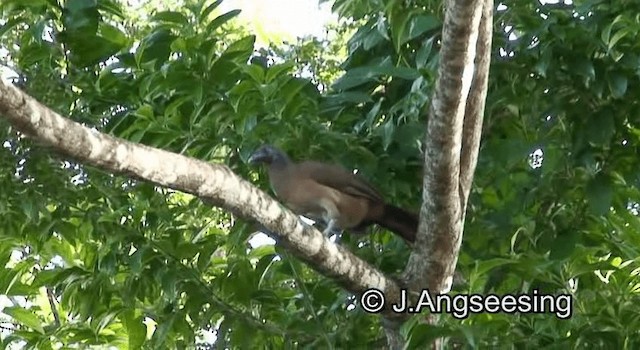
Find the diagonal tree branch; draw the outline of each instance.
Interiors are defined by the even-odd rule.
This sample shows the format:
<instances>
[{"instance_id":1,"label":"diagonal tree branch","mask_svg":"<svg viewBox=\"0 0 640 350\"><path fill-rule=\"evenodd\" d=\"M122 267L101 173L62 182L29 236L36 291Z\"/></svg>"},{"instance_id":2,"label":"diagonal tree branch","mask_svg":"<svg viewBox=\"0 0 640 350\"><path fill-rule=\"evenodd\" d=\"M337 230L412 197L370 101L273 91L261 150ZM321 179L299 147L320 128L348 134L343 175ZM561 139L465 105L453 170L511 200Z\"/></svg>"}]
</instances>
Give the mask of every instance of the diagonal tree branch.
<instances>
[{"instance_id":1,"label":"diagonal tree branch","mask_svg":"<svg viewBox=\"0 0 640 350\"><path fill-rule=\"evenodd\" d=\"M332 243L316 229L301 222L296 215L280 206L279 203L247 181L237 176L227 166L208 163L151 147L130 142L93 130L59 115L15 87L0 81L0 115L10 121L18 130L42 143L53 147L56 151L89 165L95 166L109 172L124 174L160 185L195 195L208 203L224 208L247 220L256 220L269 230L274 239L296 256L324 275L335 280L349 291L358 294L370 288L376 288L385 293L388 301L398 300L400 293L399 286L392 280L342 246Z\"/></svg>"}]
</instances>

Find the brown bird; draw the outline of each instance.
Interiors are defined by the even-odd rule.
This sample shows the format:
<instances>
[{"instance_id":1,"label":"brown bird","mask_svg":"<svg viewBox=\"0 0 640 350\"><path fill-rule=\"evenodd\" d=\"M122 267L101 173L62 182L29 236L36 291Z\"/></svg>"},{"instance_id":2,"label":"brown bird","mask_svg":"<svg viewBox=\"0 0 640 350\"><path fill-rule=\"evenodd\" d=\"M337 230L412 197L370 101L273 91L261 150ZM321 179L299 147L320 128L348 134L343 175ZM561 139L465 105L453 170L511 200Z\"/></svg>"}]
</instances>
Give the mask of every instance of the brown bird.
<instances>
[{"instance_id":1,"label":"brown bird","mask_svg":"<svg viewBox=\"0 0 640 350\"><path fill-rule=\"evenodd\" d=\"M306 161L299 163L292 162L285 153L270 145L263 145L251 155L248 161L252 164L266 164L271 185L275 193L287 207L297 214L306 216L314 220L322 220L328 224L323 234L330 234L334 228L359 232L373 224L377 224L397 234L409 242L414 243L418 224L418 215L386 203L378 191L361 177L341 167L314 161Z\"/></svg>"}]
</instances>

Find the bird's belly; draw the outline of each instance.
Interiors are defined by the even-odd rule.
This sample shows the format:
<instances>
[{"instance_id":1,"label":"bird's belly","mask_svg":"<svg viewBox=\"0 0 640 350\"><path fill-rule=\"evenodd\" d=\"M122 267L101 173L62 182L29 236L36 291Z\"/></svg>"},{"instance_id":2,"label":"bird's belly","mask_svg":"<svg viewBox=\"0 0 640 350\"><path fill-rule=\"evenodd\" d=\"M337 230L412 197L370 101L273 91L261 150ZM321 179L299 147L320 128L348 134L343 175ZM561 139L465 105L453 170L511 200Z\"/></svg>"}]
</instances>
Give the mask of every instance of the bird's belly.
<instances>
[{"instance_id":1,"label":"bird's belly","mask_svg":"<svg viewBox=\"0 0 640 350\"><path fill-rule=\"evenodd\" d=\"M359 225L367 214L369 207L369 200L365 198L353 196L339 191L339 190L310 181L301 181L296 183L296 186L289 186L279 194L287 206L298 215L303 215L309 218L317 221L322 220L326 223L333 220L335 225L341 229L349 229Z\"/></svg>"},{"instance_id":2,"label":"bird's belly","mask_svg":"<svg viewBox=\"0 0 640 350\"><path fill-rule=\"evenodd\" d=\"M323 218L324 218L326 213L324 209L320 207L297 207L293 208L292 206L292 210L296 213L300 215L303 215L309 218L316 220Z\"/></svg>"}]
</instances>

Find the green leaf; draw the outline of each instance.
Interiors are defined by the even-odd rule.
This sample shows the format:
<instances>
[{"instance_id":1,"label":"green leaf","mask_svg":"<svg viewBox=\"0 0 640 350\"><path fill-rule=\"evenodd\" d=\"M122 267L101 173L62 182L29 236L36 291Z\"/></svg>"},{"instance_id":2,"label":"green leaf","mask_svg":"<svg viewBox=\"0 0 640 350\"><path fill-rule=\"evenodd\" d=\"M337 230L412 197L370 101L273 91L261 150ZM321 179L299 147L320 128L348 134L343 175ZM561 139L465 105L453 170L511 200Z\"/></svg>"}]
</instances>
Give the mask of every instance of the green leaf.
<instances>
[{"instance_id":1,"label":"green leaf","mask_svg":"<svg viewBox=\"0 0 640 350\"><path fill-rule=\"evenodd\" d=\"M0 27L0 37L2 37L5 33L9 31L19 24L24 23L25 23L26 19L24 17L20 16L18 17L13 18L6 20L6 22L1 26Z\"/></svg>"},{"instance_id":2,"label":"green leaf","mask_svg":"<svg viewBox=\"0 0 640 350\"><path fill-rule=\"evenodd\" d=\"M391 143L393 139L393 135L395 130L395 126L394 121L390 119L384 124L382 129L383 131L383 136L382 134L383 142L383 148L386 150L389 146Z\"/></svg>"},{"instance_id":3,"label":"green leaf","mask_svg":"<svg viewBox=\"0 0 640 350\"><path fill-rule=\"evenodd\" d=\"M6 307L1 311L5 314L8 315L18 322L44 335L44 329L42 324L42 320L31 310L20 307Z\"/></svg>"},{"instance_id":4,"label":"green leaf","mask_svg":"<svg viewBox=\"0 0 640 350\"><path fill-rule=\"evenodd\" d=\"M189 24L189 20L182 13L174 11L163 11L155 14L151 19L152 21L156 21L174 23L182 26Z\"/></svg>"},{"instance_id":5,"label":"green leaf","mask_svg":"<svg viewBox=\"0 0 640 350\"><path fill-rule=\"evenodd\" d=\"M235 17L240 14L241 10L233 10L219 16L214 19L207 25L206 30L207 33L211 34L218 28L227 22Z\"/></svg>"},{"instance_id":6,"label":"green leaf","mask_svg":"<svg viewBox=\"0 0 640 350\"><path fill-rule=\"evenodd\" d=\"M613 22L605 26L601 33L601 39L607 46L610 40L610 35L613 27L615 23Z\"/></svg>"},{"instance_id":7,"label":"green leaf","mask_svg":"<svg viewBox=\"0 0 640 350\"><path fill-rule=\"evenodd\" d=\"M116 47L118 47L118 50L128 45L128 39L124 33L117 28L113 26L104 23L100 25L99 32L100 36L105 39L112 43L116 44Z\"/></svg>"},{"instance_id":8,"label":"green leaf","mask_svg":"<svg viewBox=\"0 0 640 350\"><path fill-rule=\"evenodd\" d=\"M289 71L293 69L295 65L294 64L293 62L284 62L286 63L278 64L274 65L268 68L266 73L266 77L265 79L266 83L271 83L272 81L285 74Z\"/></svg>"},{"instance_id":9,"label":"green leaf","mask_svg":"<svg viewBox=\"0 0 640 350\"><path fill-rule=\"evenodd\" d=\"M388 39L385 32L386 27L379 25L375 27L368 28L363 31L363 36L361 40L363 49L367 51L371 50L379 44ZM352 40L357 43L355 34ZM382 21L378 21L379 24Z\"/></svg>"},{"instance_id":10,"label":"green leaf","mask_svg":"<svg viewBox=\"0 0 640 350\"><path fill-rule=\"evenodd\" d=\"M176 298L176 294L177 286L181 279L179 278L178 273L175 269L171 269L164 273L162 277L161 282L165 298L166 298L170 301L172 301Z\"/></svg>"},{"instance_id":11,"label":"green leaf","mask_svg":"<svg viewBox=\"0 0 640 350\"><path fill-rule=\"evenodd\" d=\"M599 216L609 213L613 197L613 186L611 178L601 173L588 183L586 190L586 194L591 212L595 215Z\"/></svg>"},{"instance_id":12,"label":"green leaf","mask_svg":"<svg viewBox=\"0 0 640 350\"><path fill-rule=\"evenodd\" d=\"M4 0L6 1L2 1L7 5L11 4L15 4L27 7L31 7L32 8L45 6L47 4L47 0ZM0 4L0 8L1 10L1 6Z\"/></svg>"},{"instance_id":13,"label":"green leaf","mask_svg":"<svg viewBox=\"0 0 640 350\"><path fill-rule=\"evenodd\" d=\"M547 72L552 61L554 63L554 59L550 50L546 50L542 52L542 53L537 59L535 64L534 69L536 73L543 77L547 77Z\"/></svg>"},{"instance_id":14,"label":"green leaf","mask_svg":"<svg viewBox=\"0 0 640 350\"><path fill-rule=\"evenodd\" d=\"M407 30L407 24L412 15L416 12L408 12L398 8L399 7L393 7L389 15L389 28L391 32L391 37L395 47L395 51L400 51L400 48L403 43L403 38L407 36L405 33Z\"/></svg>"},{"instance_id":15,"label":"green leaf","mask_svg":"<svg viewBox=\"0 0 640 350\"><path fill-rule=\"evenodd\" d=\"M106 12L116 16L122 19L126 18L124 13L123 12L120 4L115 2L111 0L100 0L97 5L98 9Z\"/></svg>"},{"instance_id":16,"label":"green leaf","mask_svg":"<svg viewBox=\"0 0 640 350\"><path fill-rule=\"evenodd\" d=\"M19 59L21 63L26 66L30 66L35 64L39 62L50 58L52 54L49 48L44 45L30 45L23 48L18 54Z\"/></svg>"},{"instance_id":17,"label":"green leaf","mask_svg":"<svg viewBox=\"0 0 640 350\"><path fill-rule=\"evenodd\" d=\"M630 34L629 30L625 28L618 31L612 36L610 42L609 40L607 44L608 50L614 49L612 48L622 39L626 36Z\"/></svg>"},{"instance_id":18,"label":"green leaf","mask_svg":"<svg viewBox=\"0 0 640 350\"><path fill-rule=\"evenodd\" d=\"M88 9L92 9L97 7L97 1L95 0L66 0L64 9L73 12L77 12L82 11Z\"/></svg>"},{"instance_id":19,"label":"green leaf","mask_svg":"<svg viewBox=\"0 0 640 350\"><path fill-rule=\"evenodd\" d=\"M294 78L289 80L288 80L286 84L281 88L280 93L285 103L285 107L289 106L291 103L300 101L299 97L304 94L301 93L306 89L316 89L308 80L299 78Z\"/></svg>"},{"instance_id":20,"label":"green leaf","mask_svg":"<svg viewBox=\"0 0 640 350\"><path fill-rule=\"evenodd\" d=\"M435 17L431 15L419 15L413 17L407 22L406 27L400 40L399 44L403 44L417 37L430 30L437 28L441 25L440 21ZM430 38L431 40L434 38Z\"/></svg>"},{"instance_id":21,"label":"green leaf","mask_svg":"<svg viewBox=\"0 0 640 350\"><path fill-rule=\"evenodd\" d=\"M135 115L139 117L143 118L149 121L153 121L154 119L154 113L153 108L150 104L145 104L141 106L135 111Z\"/></svg>"},{"instance_id":22,"label":"green leaf","mask_svg":"<svg viewBox=\"0 0 640 350\"><path fill-rule=\"evenodd\" d=\"M255 258L261 258L265 256L269 256L273 257L275 253L275 247L272 245L264 245L252 249L250 253L250 257Z\"/></svg>"},{"instance_id":23,"label":"green leaf","mask_svg":"<svg viewBox=\"0 0 640 350\"><path fill-rule=\"evenodd\" d=\"M0 293L7 296L16 295L23 289L22 283L20 281L22 274L16 271L9 269L4 268L0 270Z\"/></svg>"},{"instance_id":24,"label":"green leaf","mask_svg":"<svg viewBox=\"0 0 640 350\"><path fill-rule=\"evenodd\" d=\"M576 73L587 78L591 80L595 79L595 69L591 60L581 57L575 60L570 68Z\"/></svg>"},{"instance_id":25,"label":"green leaf","mask_svg":"<svg viewBox=\"0 0 640 350\"><path fill-rule=\"evenodd\" d=\"M412 330L409 338L407 342L407 349L418 349L427 347L434 339L445 337L452 334L452 331L444 327L424 324L417 324Z\"/></svg>"},{"instance_id":26,"label":"green leaf","mask_svg":"<svg viewBox=\"0 0 640 350\"><path fill-rule=\"evenodd\" d=\"M622 74L618 73L611 73L607 75L608 84L612 94L616 98L621 98L626 94L628 84L628 80L626 76Z\"/></svg>"},{"instance_id":27,"label":"green leaf","mask_svg":"<svg viewBox=\"0 0 640 350\"><path fill-rule=\"evenodd\" d=\"M254 64L248 66L245 70L245 71L255 82L260 84L264 83L265 77L265 71L261 66Z\"/></svg>"},{"instance_id":28,"label":"green leaf","mask_svg":"<svg viewBox=\"0 0 640 350\"><path fill-rule=\"evenodd\" d=\"M213 241L205 244L201 244L199 249L199 253L197 262L197 266L199 270L205 270L209 266L210 266L213 254L215 253L219 246L218 242Z\"/></svg>"},{"instance_id":29,"label":"green leaf","mask_svg":"<svg viewBox=\"0 0 640 350\"><path fill-rule=\"evenodd\" d=\"M345 103L355 103L353 104L361 103L365 103L372 102L371 95L365 92L353 91L354 92L348 91L350 92L343 92L327 96L326 99L327 105L339 105Z\"/></svg>"},{"instance_id":30,"label":"green leaf","mask_svg":"<svg viewBox=\"0 0 640 350\"><path fill-rule=\"evenodd\" d=\"M250 35L234 42L224 51L223 56L232 53L240 53L243 55L249 54L252 52L255 42L256 37L254 35ZM247 62L244 59L243 62Z\"/></svg>"},{"instance_id":31,"label":"green leaf","mask_svg":"<svg viewBox=\"0 0 640 350\"><path fill-rule=\"evenodd\" d=\"M423 42L416 55L415 61L416 67L420 69L425 68L432 51L433 45L435 38L432 37L427 39Z\"/></svg>"},{"instance_id":32,"label":"green leaf","mask_svg":"<svg viewBox=\"0 0 640 350\"><path fill-rule=\"evenodd\" d=\"M348 71L334 83L332 87L337 90L345 90L369 82L375 81L379 78L385 76L390 76L410 80L416 79L421 76L418 71L412 68L406 67L396 67L392 65L389 58L387 56L381 63L356 68Z\"/></svg>"},{"instance_id":33,"label":"green leaf","mask_svg":"<svg viewBox=\"0 0 640 350\"><path fill-rule=\"evenodd\" d=\"M140 47L136 52L136 56L139 58L139 62L144 63L156 60L158 64L160 64L168 59L171 51L171 44L175 38L167 29L158 29L142 40Z\"/></svg>"},{"instance_id":34,"label":"green leaf","mask_svg":"<svg viewBox=\"0 0 640 350\"><path fill-rule=\"evenodd\" d=\"M356 125L355 130L358 134L363 128L367 129L371 128L372 125L374 121L378 118L381 107L383 100L381 99L380 98L368 112L366 116L366 118Z\"/></svg>"},{"instance_id":35,"label":"green leaf","mask_svg":"<svg viewBox=\"0 0 640 350\"><path fill-rule=\"evenodd\" d=\"M156 345L156 349L160 344L165 344L165 340L166 340L169 334L176 319L177 314L172 314L172 315L161 321L163 322L159 322L157 327L153 334L152 340Z\"/></svg>"},{"instance_id":36,"label":"green leaf","mask_svg":"<svg viewBox=\"0 0 640 350\"><path fill-rule=\"evenodd\" d=\"M601 113L593 114L589 120L586 130L586 136L590 144L605 147L609 145L616 130L615 119L610 109L604 109Z\"/></svg>"},{"instance_id":37,"label":"green leaf","mask_svg":"<svg viewBox=\"0 0 640 350\"><path fill-rule=\"evenodd\" d=\"M570 257L574 251L577 245L580 241L580 234L576 231L571 231L569 232L563 232L558 234L551 247L550 259L555 260L563 260Z\"/></svg>"},{"instance_id":38,"label":"green leaf","mask_svg":"<svg viewBox=\"0 0 640 350\"><path fill-rule=\"evenodd\" d=\"M97 4L95 0L69 0L65 2L62 20L65 26L66 31L73 32L86 36L96 33L100 19L100 15L97 8Z\"/></svg>"},{"instance_id":39,"label":"green leaf","mask_svg":"<svg viewBox=\"0 0 640 350\"><path fill-rule=\"evenodd\" d=\"M211 4L206 7L201 13L199 19L200 22L203 22L209 15L212 12L221 4L223 0L216 0Z\"/></svg>"},{"instance_id":40,"label":"green leaf","mask_svg":"<svg viewBox=\"0 0 640 350\"><path fill-rule=\"evenodd\" d=\"M500 258L494 258L490 259L476 262L475 267L475 273L481 276L492 270L497 267L516 263L516 261L510 259Z\"/></svg>"}]
</instances>

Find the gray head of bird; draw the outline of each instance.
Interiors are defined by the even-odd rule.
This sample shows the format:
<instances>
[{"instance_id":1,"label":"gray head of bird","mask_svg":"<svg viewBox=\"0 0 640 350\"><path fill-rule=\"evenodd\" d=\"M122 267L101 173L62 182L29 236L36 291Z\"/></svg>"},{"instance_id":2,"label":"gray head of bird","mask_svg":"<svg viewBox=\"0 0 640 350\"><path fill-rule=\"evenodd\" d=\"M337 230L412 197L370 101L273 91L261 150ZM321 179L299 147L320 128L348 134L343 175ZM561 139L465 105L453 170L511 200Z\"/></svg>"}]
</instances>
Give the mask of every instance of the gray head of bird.
<instances>
[{"instance_id":1,"label":"gray head of bird","mask_svg":"<svg viewBox=\"0 0 640 350\"><path fill-rule=\"evenodd\" d=\"M260 147L255 151L251 155L248 160L248 164L255 165L265 164L269 166L276 165L287 165L290 161L287 155L283 152L277 148L269 144L265 144Z\"/></svg>"}]
</instances>

